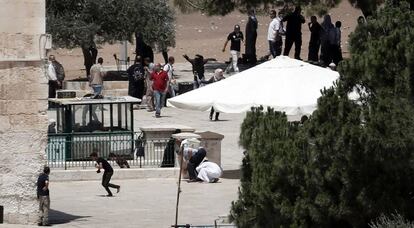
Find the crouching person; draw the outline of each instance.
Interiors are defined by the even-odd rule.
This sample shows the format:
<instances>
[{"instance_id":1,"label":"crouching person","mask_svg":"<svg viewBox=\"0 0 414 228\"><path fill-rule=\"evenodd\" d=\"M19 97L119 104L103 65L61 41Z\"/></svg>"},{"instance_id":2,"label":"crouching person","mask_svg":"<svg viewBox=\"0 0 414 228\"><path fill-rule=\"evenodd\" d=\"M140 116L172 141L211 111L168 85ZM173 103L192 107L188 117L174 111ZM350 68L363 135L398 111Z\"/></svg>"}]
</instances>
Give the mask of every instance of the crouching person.
<instances>
[{"instance_id":1,"label":"crouching person","mask_svg":"<svg viewBox=\"0 0 414 228\"><path fill-rule=\"evenodd\" d=\"M121 156L117 155L113 153L110 153L108 156L110 159L111 160L116 162L120 168L130 168L130 166L127 160Z\"/></svg>"},{"instance_id":2,"label":"crouching person","mask_svg":"<svg viewBox=\"0 0 414 228\"><path fill-rule=\"evenodd\" d=\"M201 147L197 149L194 149L190 147L186 147L188 148L184 148L183 152L184 158L188 161L187 166L189 177L190 178L189 182L197 182L197 172L196 167L198 167L204 159L207 153L205 149Z\"/></svg>"},{"instance_id":3,"label":"crouching person","mask_svg":"<svg viewBox=\"0 0 414 228\"><path fill-rule=\"evenodd\" d=\"M196 169L197 173L198 171L197 180L198 180L210 183L214 183L218 182L219 178L222 176L223 172L220 166L213 162L209 162L208 160L204 160Z\"/></svg>"}]
</instances>

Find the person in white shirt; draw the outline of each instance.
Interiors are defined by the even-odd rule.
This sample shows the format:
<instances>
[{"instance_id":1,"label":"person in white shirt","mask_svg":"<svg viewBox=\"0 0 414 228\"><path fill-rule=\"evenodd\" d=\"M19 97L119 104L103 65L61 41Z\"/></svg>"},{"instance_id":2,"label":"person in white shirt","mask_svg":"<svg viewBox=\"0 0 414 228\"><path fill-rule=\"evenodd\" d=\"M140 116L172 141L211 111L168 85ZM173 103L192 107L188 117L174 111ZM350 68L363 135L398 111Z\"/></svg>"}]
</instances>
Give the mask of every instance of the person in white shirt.
<instances>
[{"instance_id":1,"label":"person in white shirt","mask_svg":"<svg viewBox=\"0 0 414 228\"><path fill-rule=\"evenodd\" d=\"M170 97L174 97L175 95L175 89L176 81L174 77L174 69L173 65L175 62L175 58L172 56L171 55L168 59L168 63L164 65L164 66L163 70L168 73L167 74L169 79L168 86L168 93ZM162 99L163 103L162 105L165 106L167 96L166 96Z\"/></svg>"},{"instance_id":2,"label":"person in white shirt","mask_svg":"<svg viewBox=\"0 0 414 228\"><path fill-rule=\"evenodd\" d=\"M49 82L48 81L49 89L49 93L48 91L49 96L47 97L51 98L55 98L56 96L56 90L59 89L60 85L58 80L57 77L56 69L55 68L53 62L56 61L54 55L50 55L49 58L47 73Z\"/></svg>"},{"instance_id":3,"label":"person in white shirt","mask_svg":"<svg viewBox=\"0 0 414 228\"><path fill-rule=\"evenodd\" d=\"M202 181L210 183L214 183L218 182L219 178L222 176L223 172L220 166L213 162L208 162L210 161L206 160L200 164L196 169L197 173L198 171L197 179Z\"/></svg>"},{"instance_id":4,"label":"person in white shirt","mask_svg":"<svg viewBox=\"0 0 414 228\"><path fill-rule=\"evenodd\" d=\"M282 37L283 25L279 16L278 18L275 10L271 10L270 13L270 17L272 20L269 25L268 30L268 37L267 37L269 44L269 49L270 53L273 57L274 58L277 56L281 55L283 42Z\"/></svg>"},{"instance_id":5,"label":"person in white shirt","mask_svg":"<svg viewBox=\"0 0 414 228\"><path fill-rule=\"evenodd\" d=\"M101 95L103 88L103 79L105 75L105 72L103 66L103 58L99 57L101 58L98 58L98 63L93 65L90 70L90 84L94 92L95 97L96 96Z\"/></svg>"}]
</instances>

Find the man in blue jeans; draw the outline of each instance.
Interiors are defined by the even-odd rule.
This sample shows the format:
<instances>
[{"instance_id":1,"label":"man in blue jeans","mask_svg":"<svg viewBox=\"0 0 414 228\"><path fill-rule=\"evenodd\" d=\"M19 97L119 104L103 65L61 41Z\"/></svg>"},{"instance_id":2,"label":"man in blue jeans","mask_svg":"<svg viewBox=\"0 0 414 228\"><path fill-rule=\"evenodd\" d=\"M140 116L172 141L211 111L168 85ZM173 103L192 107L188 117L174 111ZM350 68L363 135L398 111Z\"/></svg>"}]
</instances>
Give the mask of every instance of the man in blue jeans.
<instances>
[{"instance_id":1,"label":"man in blue jeans","mask_svg":"<svg viewBox=\"0 0 414 228\"><path fill-rule=\"evenodd\" d=\"M104 69L102 65L103 63L103 58L100 57L98 60L98 64L95 64L91 67L90 72L90 84L93 89L95 97L99 95L101 95L103 87L103 78L105 75Z\"/></svg>"},{"instance_id":2,"label":"man in blue jeans","mask_svg":"<svg viewBox=\"0 0 414 228\"><path fill-rule=\"evenodd\" d=\"M154 93L156 108L155 118L161 118L162 99L164 99L164 97L168 89L169 79L167 72L166 72L161 68L161 64L159 63L154 66L154 70L152 74L151 75L152 86Z\"/></svg>"}]
</instances>

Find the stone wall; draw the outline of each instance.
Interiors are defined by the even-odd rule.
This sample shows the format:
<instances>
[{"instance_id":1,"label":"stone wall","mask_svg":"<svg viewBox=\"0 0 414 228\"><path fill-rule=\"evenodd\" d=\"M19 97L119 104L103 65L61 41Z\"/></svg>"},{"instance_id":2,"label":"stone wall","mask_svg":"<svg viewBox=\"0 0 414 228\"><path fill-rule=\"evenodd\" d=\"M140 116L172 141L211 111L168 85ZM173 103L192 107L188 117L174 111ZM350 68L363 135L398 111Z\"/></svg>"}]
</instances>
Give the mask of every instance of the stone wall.
<instances>
[{"instance_id":1,"label":"stone wall","mask_svg":"<svg viewBox=\"0 0 414 228\"><path fill-rule=\"evenodd\" d=\"M4 218L6 223L35 224L37 220L36 180L45 163L44 151L47 141L47 101L48 87L43 68L43 63L40 56L42 52L39 43L39 37L45 33L45 0L0 0L0 122L0 205L4 207Z\"/></svg>"}]
</instances>

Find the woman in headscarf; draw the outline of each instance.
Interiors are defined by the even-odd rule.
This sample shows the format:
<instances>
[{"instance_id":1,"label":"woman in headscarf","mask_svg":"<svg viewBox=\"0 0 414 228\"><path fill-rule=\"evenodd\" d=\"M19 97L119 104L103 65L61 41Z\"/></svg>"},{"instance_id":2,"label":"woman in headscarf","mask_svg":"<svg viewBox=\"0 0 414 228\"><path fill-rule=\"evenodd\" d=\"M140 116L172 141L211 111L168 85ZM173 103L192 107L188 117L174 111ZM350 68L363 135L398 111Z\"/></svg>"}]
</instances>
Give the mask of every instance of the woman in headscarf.
<instances>
[{"instance_id":1,"label":"woman in headscarf","mask_svg":"<svg viewBox=\"0 0 414 228\"><path fill-rule=\"evenodd\" d=\"M325 15L323 21L321 25L322 26L321 39L321 52L320 59L324 65L328 66L332 61L332 50L330 50L330 46L333 41L332 39L335 39L335 27L331 21L331 19L330 15Z\"/></svg>"}]
</instances>

